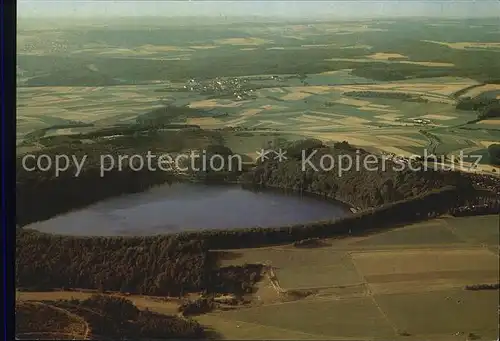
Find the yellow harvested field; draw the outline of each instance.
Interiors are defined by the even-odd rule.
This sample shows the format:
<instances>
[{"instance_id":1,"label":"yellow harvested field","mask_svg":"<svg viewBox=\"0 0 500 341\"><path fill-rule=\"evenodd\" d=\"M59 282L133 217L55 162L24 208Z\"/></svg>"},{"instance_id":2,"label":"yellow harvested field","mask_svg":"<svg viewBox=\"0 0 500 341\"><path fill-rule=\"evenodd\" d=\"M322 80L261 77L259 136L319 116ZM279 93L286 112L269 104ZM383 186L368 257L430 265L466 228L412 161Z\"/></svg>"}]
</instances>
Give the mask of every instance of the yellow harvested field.
<instances>
[{"instance_id":1,"label":"yellow harvested field","mask_svg":"<svg viewBox=\"0 0 500 341\"><path fill-rule=\"evenodd\" d=\"M475 97L479 95L484 92L491 91L500 91L500 84L484 84L486 85L479 86L472 89L471 89L462 95L461 97Z\"/></svg>"},{"instance_id":2,"label":"yellow harvested field","mask_svg":"<svg viewBox=\"0 0 500 341\"><path fill-rule=\"evenodd\" d=\"M376 107L374 107L370 105L371 106L367 106L359 107L358 109L371 112L380 112L391 113L395 113L399 112L399 110L382 108Z\"/></svg>"},{"instance_id":3,"label":"yellow harvested field","mask_svg":"<svg viewBox=\"0 0 500 341\"><path fill-rule=\"evenodd\" d=\"M351 252L351 256L356 267L361 273L374 293L379 294L387 293L431 291L448 289L458 287L473 283L486 283L498 281L498 257L483 248L464 248L462 249L438 250L423 249L419 250Z\"/></svg>"},{"instance_id":4,"label":"yellow harvested field","mask_svg":"<svg viewBox=\"0 0 500 341\"><path fill-rule=\"evenodd\" d=\"M307 119L312 119L318 121L328 121L328 122L332 121L336 121L336 119L332 117L317 116L313 115L309 115L305 114L305 115L300 116Z\"/></svg>"},{"instance_id":5,"label":"yellow harvested field","mask_svg":"<svg viewBox=\"0 0 500 341\"><path fill-rule=\"evenodd\" d=\"M216 43L220 44L231 45L259 45L271 43L273 42L270 40L254 37L247 37L245 38L230 38L218 40L216 40Z\"/></svg>"},{"instance_id":6,"label":"yellow harvested field","mask_svg":"<svg viewBox=\"0 0 500 341\"><path fill-rule=\"evenodd\" d=\"M286 107L279 106L265 105L260 108L262 109L267 110L274 109L272 108L277 109L286 109Z\"/></svg>"},{"instance_id":7,"label":"yellow harvested field","mask_svg":"<svg viewBox=\"0 0 500 341\"><path fill-rule=\"evenodd\" d=\"M276 93L285 93L285 91L283 89L279 88L271 88L267 89L269 92Z\"/></svg>"},{"instance_id":8,"label":"yellow harvested field","mask_svg":"<svg viewBox=\"0 0 500 341\"><path fill-rule=\"evenodd\" d=\"M193 102L188 105L191 108L205 108L226 107L237 107L241 106L244 102L243 101L239 102L234 102L226 103L222 103L214 99L209 99L211 100L205 100L197 101Z\"/></svg>"},{"instance_id":9,"label":"yellow harvested field","mask_svg":"<svg viewBox=\"0 0 500 341\"><path fill-rule=\"evenodd\" d=\"M314 118L306 117L303 115L299 117L294 117L289 119L293 120L306 123L311 123L315 124L319 122Z\"/></svg>"},{"instance_id":10,"label":"yellow harvested field","mask_svg":"<svg viewBox=\"0 0 500 341\"><path fill-rule=\"evenodd\" d=\"M238 126L247 122L248 121L244 118L239 118L234 120L228 121L226 121L225 124L226 127L234 127Z\"/></svg>"},{"instance_id":11,"label":"yellow harvested field","mask_svg":"<svg viewBox=\"0 0 500 341\"><path fill-rule=\"evenodd\" d=\"M190 46L190 48L195 49L211 49L219 47L220 46L214 45L197 45L193 46Z\"/></svg>"},{"instance_id":12,"label":"yellow harvested field","mask_svg":"<svg viewBox=\"0 0 500 341\"><path fill-rule=\"evenodd\" d=\"M264 109L247 109L241 113L241 117L242 116L249 118L247 117L253 116L261 112Z\"/></svg>"},{"instance_id":13,"label":"yellow harvested field","mask_svg":"<svg viewBox=\"0 0 500 341\"><path fill-rule=\"evenodd\" d=\"M272 110L270 109L279 110L284 110L288 109L288 107L276 105L263 105L265 106L261 106L260 108L266 110Z\"/></svg>"},{"instance_id":14,"label":"yellow harvested field","mask_svg":"<svg viewBox=\"0 0 500 341\"><path fill-rule=\"evenodd\" d=\"M289 93L281 97L282 100L301 100L311 96L311 94L297 91L298 92L295 92Z\"/></svg>"},{"instance_id":15,"label":"yellow harvested field","mask_svg":"<svg viewBox=\"0 0 500 341\"><path fill-rule=\"evenodd\" d=\"M346 125L357 125L362 124L369 123L372 121L357 117L346 117L339 119L335 122L338 123Z\"/></svg>"},{"instance_id":16,"label":"yellow harvested field","mask_svg":"<svg viewBox=\"0 0 500 341\"><path fill-rule=\"evenodd\" d=\"M140 46L136 49L151 52L164 52L183 51L193 51L190 49L182 48L177 46L161 45L155 45L148 44Z\"/></svg>"},{"instance_id":17,"label":"yellow harvested field","mask_svg":"<svg viewBox=\"0 0 500 341\"><path fill-rule=\"evenodd\" d=\"M72 128L66 128L64 129L57 129L55 133L58 135L68 135L75 134L77 133L73 132Z\"/></svg>"},{"instance_id":18,"label":"yellow harvested field","mask_svg":"<svg viewBox=\"0 0 500 341\"><path fill-rule=\"evenodd\" d=\"M352 252L351 256L358 270L362 273L364 277L412 273L423 273L435 271L462 271L471 269L478 270L493 270L498 269L498 258L494 254L483 248L466 248L462 249L440 250L406 250L388 251L384 250L380 251Z\"/></svg>"},{"instance_id":19,"label":"yellow harvested field","mask_svg":"<svg viewBox=\"0 0 500 341\"><path fill-rule=\"evenodd\" d=\"M500 141L480 141L480 144L485 147L487 148L488 147L493 144L500 144Z\"/></svg>"},{"instance_id":20,"label":"yellow harvested field","mask_svg":"<svg viewBox=\"0 0 500 341\"><path fill-rule=\"evenodd\" d=\"M421 65L425 66L434 67L452 67L456 66L452 63L441 62L437 62L417 61L400 61L400 63L405 64Z\"/></svg>"},{"instance_id":21,"label":"yellow harvested field","mask_svg":"<svg viewBox=\"0 0 500 341\"><path fill-rule=\"evenodd\" d=\"M223 122L218 119L211 117L200 117L198 118L188 118L186 121L187 124L199 125L201 127L216 126L223 125Z\"/></svg>"},{"instance_id":22,"label":"yellow harvested field","mask_svg":"<svg viewBox=\"0 0 500 341\"><path fill-rule=\"evenodd\" d=\"M274 125L285 125L285 123L277 122L278 121L266 120L259 120L260 123Z\"/></svg>"},{"instance_id":23,"label":"yellow harvested field","mask_svg":"<svg viewBox=\"0 0 500 341\"><path fill-rule=\"evenodd\" d=\"M403 58L407 59L409 57L396 53L374 53L376 54L369 55L368 58L371 58L377 60L387 60L390 58Z\"/></svg>"},{"instance_id":24,"label":"yellow harvested field","mask_svg":"<svg viewBox=\"0 0 500 341\"><path fill-rule=\"evenodd\" d=\"M344 104L354 106L364 107L370 105L371 103L372 102L357 99L351 98L342 98L340 99L335 101L335 103Z\"/></svg>"},{"instance_id":25,"label":"yellow harvested field","mask_svg":"<svg viewBox=\"0 0 500 341\"><path fill-rule=\"evenodd\" d=\"M449 116L434 114L427 114L429 115L421 116L421 118L436 120L449 120L454 119L457 117Z\"/></svg>"},{"instance_id":26,"label":"yellow harvested field","mask_svg":"<svg viewBox=\"0 0 500 341\"><path fill-rule=\"evenodd\" d=\"M500 119L487 119L489 120L485 120L478 122L482 124L493 125L500 125Z\"/></svg>"},{"instance_id":27,"label":"yellow harvested field","mask_svg":"<svg viewBox=\"0 0 500 341\"><path fill-rule=\"evenodd\" d=\"M339 70L334 70L330 71L327 71L319 73L319 75L333 75L338 73L342 71Z\"/></svg>"}]
</instances>

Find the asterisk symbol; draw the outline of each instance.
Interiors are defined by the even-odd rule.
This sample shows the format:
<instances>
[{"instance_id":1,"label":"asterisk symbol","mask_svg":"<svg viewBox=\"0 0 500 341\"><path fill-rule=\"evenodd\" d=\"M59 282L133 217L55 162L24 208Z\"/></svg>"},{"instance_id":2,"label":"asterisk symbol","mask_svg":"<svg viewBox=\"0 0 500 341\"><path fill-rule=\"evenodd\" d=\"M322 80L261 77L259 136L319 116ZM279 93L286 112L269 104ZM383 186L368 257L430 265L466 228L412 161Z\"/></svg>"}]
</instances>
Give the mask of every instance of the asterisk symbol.
<instances>
[{"instance_id":1,"label":"asterisk symbol","mask_svg":"<svg viewBox=\"0 0 500 341\"><path fill-rule=\"evenodd\" d=\"M268 154L272 151L270 150L261 149L260 151L257 151L257 156L256 161L264 161L268 159Z\"/></svg>"},{"instance_id":2,"label":"asterisk symbol","mask_svg":"<svg viewBox=\"0 0 500 341\"><path fill-rule=\"evenodd\" d=\"M288 159L287 158L285 155L287 152L286 150L282 150L281 148L277 151L275 151L276 157L275 155L274 159L279 161L280 162L281 162Z\"/></svg>"}]
</instances>

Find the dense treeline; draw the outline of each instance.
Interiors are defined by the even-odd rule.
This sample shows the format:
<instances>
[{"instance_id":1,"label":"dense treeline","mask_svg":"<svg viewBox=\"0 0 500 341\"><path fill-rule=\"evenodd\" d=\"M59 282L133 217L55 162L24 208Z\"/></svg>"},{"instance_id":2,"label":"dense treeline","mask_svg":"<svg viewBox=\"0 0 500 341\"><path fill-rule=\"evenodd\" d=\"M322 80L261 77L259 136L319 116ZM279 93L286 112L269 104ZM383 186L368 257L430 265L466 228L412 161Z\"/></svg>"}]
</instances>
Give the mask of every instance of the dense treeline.
<instances>
[{"instance_id":1,"label":"dense treeline","mask_svg":"<svg viewBox=\"0 0 500 341\"><path fill-rule=\"evenodd\" d=\"M126 292L156 295L179 295L185 292L207 290L209 289L210 272L214 269L203 242L199 240L183 241L174 236L139 238L77 238L44 234L29 230L20 229L17 234L16 263L16 287L34 290L45 290L55 288L80 288Z\"/></svg>"},{"instance_id":2,"label":"dense treeline","mask_svg":"<svg viewBox=\"0 0 500 341\"><path fill-rule=\"evenodd\" d=\"M496 200L496 201L493 200L489 203L473 205L468 205L452 209L450 213L454 216L460 217L461 216L474 216L481 215L500 214L500 201Z\"/></svg>"},{"instance_id":3,"label":"dense treeline","mask_svg":"<svg viewBox=\"0 0 500 341\"><path fill-rule=\"evenodd\" d=\"M22 290L49 290L55 288L79 288L128 293L136 293L148 295L179 296L189 292L230 293L241 295L252 290L253 285L260 279L261 266L249 264L243 266L217 268L217 253L208 253L208 244L195 233L187 235L173 235L142 237L105 237L79 238L46 234L27 229L18 229L16 243L16 286Z\"/></svg>"},{"instance_id":4,"label":"dense treeline","mask_svg":"<svg viewBox=\"0 0 500 341\"><path fill-rule=\"evenodd\" d=\"M473 190L471 181L458 172L445 172L426 169L423 164L414 166L421 170L413 170L394 161L380 158L361 150L357 150L345 142L336 144L332 147L327 147L319 141L311 139L296 142L286 149L288 160L281 162L274 160L267 160L242 176L242 183L249 188L277 188L300 192L309 192L346 202L355 207L363 209L410 198L429 191L449 185L457 187L459 193L466 196L472 194ZM340 167L344 167L344 171L340 173Z\"/></svg>"}]
</instances>

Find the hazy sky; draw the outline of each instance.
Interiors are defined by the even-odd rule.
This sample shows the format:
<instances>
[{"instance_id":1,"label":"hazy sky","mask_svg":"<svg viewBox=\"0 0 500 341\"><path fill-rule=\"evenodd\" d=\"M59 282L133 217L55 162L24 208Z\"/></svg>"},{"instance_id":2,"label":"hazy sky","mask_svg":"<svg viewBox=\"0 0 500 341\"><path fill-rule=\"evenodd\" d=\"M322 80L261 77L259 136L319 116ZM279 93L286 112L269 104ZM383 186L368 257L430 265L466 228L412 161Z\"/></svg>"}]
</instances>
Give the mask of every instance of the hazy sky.
<instances>
[{"instance_id":1,"label":"hazy sky","mask_svg":"<svg viewBox=\"0 0 500 341\"><path fill-rule=\"evenodd\" d=\"M278 0L256 1L209 1L205 0L193 1L186 0L172 1L123 0L119 1L96 0L90 1L67 0L18 0L18 17L88 17L161 16L255 16L284 17L353 18L359 17L402 16L461 17L500 16L500 0L468 0L464 1L454 0L435 0L431 1L411 0L393 0L379 1L375 0L335 1L324 1L298 0L282 1Z\"/></svg>"}]
</instances>

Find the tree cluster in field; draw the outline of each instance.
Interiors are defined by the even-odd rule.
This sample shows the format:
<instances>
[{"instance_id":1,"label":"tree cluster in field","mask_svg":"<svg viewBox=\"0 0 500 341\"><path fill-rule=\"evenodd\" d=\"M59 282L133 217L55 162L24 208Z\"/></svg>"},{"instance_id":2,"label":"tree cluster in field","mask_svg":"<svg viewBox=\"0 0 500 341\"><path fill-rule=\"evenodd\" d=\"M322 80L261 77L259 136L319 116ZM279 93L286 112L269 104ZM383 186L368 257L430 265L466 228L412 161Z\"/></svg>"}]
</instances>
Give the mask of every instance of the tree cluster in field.
<instances>
[{"instance_id":1,"label":"tree cluster in field","mask_svg":"<svg viewBox=\"0 0 500 341\"><path fill-rule=\"evenodd\" d=\"M382 159L363 150L357 150L345 142L337 143L332 147L327 147L320 141L311 139L294 142L287 150L288 160L281 162L274 160L266 160L248 172L243 174L241 181L247 188L276 188L292 191L313 193L321 196L339 200L358 208L364 209L402 200L407 199L426 192L449 185L454 186L465 196L473 191L471 181L458 172L449 172L435 171L431 169L416 171L411 170L407 167L403 170L398 170L402 168L392 160ZM345 160L348 156L352 161L352 169L339 174L337 160ZM308 156L315 152L309 160L313 166L303 164L303 155ZM371 169L363 167L366 159ZM374 166L372 161L375 157L378 163ZM334 167L330 171L331 159ZM358 159L360 167L355 166Z\"/></svg>"},{"instance_id":2,"label":"tree cluster in field","mask_svg":"<svg viewBox=\"0 0 500 341\"><path fill-rule=\"evenodd\" d=\"M480 197L482 195L486 196L490 196L491 194L495 194L500 193L500 177L490 175L474 173L463 173L463 176L469 179L477 189L478 189L484 194L479 194Z\"/></svg>"},{"instance_id":3,"label":"tree cluster in field","mask_svg":"<svg viewBox=\"0 0 500 341\"><path fill-rule=\"evenodd\" d=\"M475 97L463 97L459 99L456 105L456 109L463 110L471 110L478 111L489 107L498 105L500 102L498 99L481 96L477 96Z\"/></svg>"},{"instance_id":4,"label":"tree cluster in field","mask_svg":"<svg viewBox=\"0 0 500 341\"><path fill-rule=\"evenodd\" d=\"M456 106L457 109L464 110L470 110L476 111L477 115L476 119L470 121L469 123L474 123L490 118L500 117L500 100L496 98L492 98L480 96L473 97L475 98L468 97L460 98Z\"/></svg>"},{"instance_id":5,"label":"tree cluster in field","mask_svg":"<svg viewBox=\"0 0 500 341\"><path fill-rule=\"evenodd\" d=\"M214 297L201 297L194 300L185 300L179 307L178 311L185 316L196 315L204 314L213 310L217 305L213 298Z\"/></svg>"},{"instance_id":6,"label":"tree cluster in field","mask_svg":"<svg viewBox=\"0 0 500 341\"><path fill-rule=\"evenodd\" d=\"M469 285L465 286L465 290L477 291L482 290L496 290L500 289L500 283L496 283L492 284L479 284Z\"/></svg>"},{"instance_id":7,"label":"tree cluster in field","mask_svg":"<svg viewBox=\"0 0 500 341\"><path fill-rule=\"evenodd\" d=\"M421 102L425 103L429 101L417 95L407 93L399 92L394 92L372 91L352 91L343 93L344 96L356 97L365 98L377 98L394 99L398 99L410 102Z\"/></svg>"}]
</instances>

